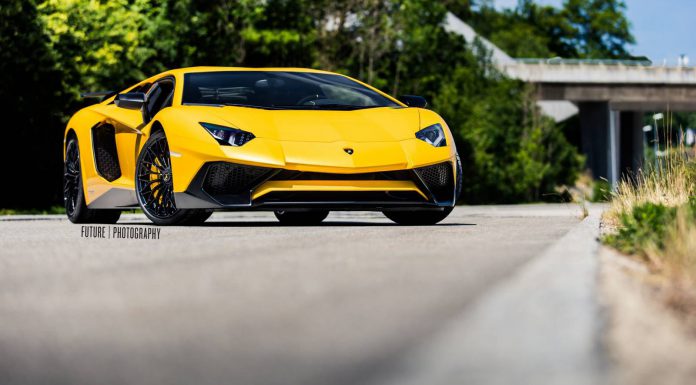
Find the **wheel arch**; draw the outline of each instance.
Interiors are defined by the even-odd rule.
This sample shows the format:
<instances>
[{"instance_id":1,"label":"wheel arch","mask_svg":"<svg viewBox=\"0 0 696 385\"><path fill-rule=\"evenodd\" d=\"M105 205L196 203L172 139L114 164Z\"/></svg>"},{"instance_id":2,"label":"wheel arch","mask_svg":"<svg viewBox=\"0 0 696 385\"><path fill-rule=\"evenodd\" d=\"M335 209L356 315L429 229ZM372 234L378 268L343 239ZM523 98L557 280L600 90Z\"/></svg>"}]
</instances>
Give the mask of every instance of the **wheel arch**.
<instances>
[{"instance_id":1,"label":"wheel arch","mask_svg":"<svg viewBox=\"0 0 696 385\"><path fill-rule=\"evenodd\" d=\"M136 162L145 147L145 145L150 137L158 132L163 132L166 138L167 133L163 125L159 119L151 121L143 130L144 135L140 135L139 140L137 147Z\"/></svg>"},{"instance_id":2,"label":"wheel arch","mask_svg":"<svg viewBox=\"0 0 696 385\"><path fill-rule=\"evenodd\" d=\"M163 125L160 120L154 120L151 125L149 135L152 135L156 133L161 131L164 132L165 136L167 135L166 130L165 130Z\"/></svg>"},{"instance_id":3,"label":"wheel arch","mask_svg":"<svg viewBox=\"0 0 696 385\"><path fill-rule=\"evenodd\" d=\"M71 127L70 127L66 130L64 138L62 151L63 155L63 159L65 160L67 145L70 140L74 138L78 140L78 136L75 130Z\"/></svg>"}]
</instances>

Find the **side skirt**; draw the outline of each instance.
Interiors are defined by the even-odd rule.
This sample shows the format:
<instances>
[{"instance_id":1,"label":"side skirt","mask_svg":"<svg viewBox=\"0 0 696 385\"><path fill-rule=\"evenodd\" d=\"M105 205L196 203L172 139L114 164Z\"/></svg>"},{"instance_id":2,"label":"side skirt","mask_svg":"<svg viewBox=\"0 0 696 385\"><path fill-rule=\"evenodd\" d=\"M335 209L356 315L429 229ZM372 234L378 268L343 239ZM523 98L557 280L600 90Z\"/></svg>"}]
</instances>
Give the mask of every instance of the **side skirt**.
<instances>
[{"instance_id":1,"label":"side skirt","mask_svg":"<svg viewBox=\"0 0 696 385\"><path fill-rule=\"evenodd\" d=\"M97 198L88 205L88 208L93 209L118 209L137 208L139 207L135 191L129 189L119 188L112 188Z\"/></svg>"}]
</instances>

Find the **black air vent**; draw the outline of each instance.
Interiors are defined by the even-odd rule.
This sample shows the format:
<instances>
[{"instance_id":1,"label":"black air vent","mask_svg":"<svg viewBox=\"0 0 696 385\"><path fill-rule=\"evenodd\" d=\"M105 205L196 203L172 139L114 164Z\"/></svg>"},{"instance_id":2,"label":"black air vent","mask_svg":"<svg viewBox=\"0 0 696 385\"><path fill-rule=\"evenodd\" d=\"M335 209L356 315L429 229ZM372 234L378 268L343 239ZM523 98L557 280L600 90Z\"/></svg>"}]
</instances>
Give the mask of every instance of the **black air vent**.
<instances>
[{"instance_id":1,"label":"black air vent","mask_svg":"<svg viewBox=\"0 0 696 385\"><path fill-rule=\"evenodd\" d=\"M414 169L422 181L430 191L438 202L444 202L453 200L454 191L452 163L447 162L429 166Z\"/></svg>"},{"instance_id":2,"label":"black air vent","mask_svg":"<svg viewBox=\"0 0 696 385\"><path fill-rule=\"evenodd\" d=\"M238 194L248 192L261 181L270 175L274 171L271 169L242 165L224 162L216 162L210 164L204 181L203 188L207 193L214 196L217 195Z\"/></svg>"},{"instance_id":3,"label":"black air vent","mask_svg":"<svg viewBox=\"0 0 696 385\"><path fill-rule=\"evenodd\" d=\"M115 130L113 126L109 125L103 125L92 128L92 133L95 161L97 172L105 179L110 182L120 178L121 174L115 139Z\"/></svg>"}]
</instances>

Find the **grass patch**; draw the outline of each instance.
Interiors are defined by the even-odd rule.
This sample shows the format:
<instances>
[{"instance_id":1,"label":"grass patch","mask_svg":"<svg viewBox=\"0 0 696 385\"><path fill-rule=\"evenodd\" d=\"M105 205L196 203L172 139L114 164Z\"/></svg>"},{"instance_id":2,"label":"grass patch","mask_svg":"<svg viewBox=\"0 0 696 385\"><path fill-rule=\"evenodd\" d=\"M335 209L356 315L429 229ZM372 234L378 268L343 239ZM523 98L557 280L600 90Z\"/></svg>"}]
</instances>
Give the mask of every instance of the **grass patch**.
<instances>
[{"instance_id":1,"label":"grass patch","mask_svg":"<svg viewBox=\"0 0 696 385\"><path fill-rule=\"evenodd\" d=\"M668 227L672 225L676 216L677 207L669 207L661 204L645 203L634 207L630 212L621 212L619 219L618 233L605 236L605 242L610 245L627 254L637 254L645 256L650 248L656 248L660 249L664 248L664 240Z\"/></svg>"},{"instance_id":2,"label":"grass patch","mask_svg":"<svg viewBox=\"0 0 696 385\"><path fill-rule=\"evenodd\" d=\"M673 208L662 204L646 203L634 207L630 212L621 214L617 232L603 237L605 243L616 248L624 253L640 256L647 262L653 271L666 274L670 278L691 284L696 283L696 198L692 197L688 203Z\"/></svg>"},{"instance_id":3,"label":"grass patch","mask_svg":"<svg viewBox=\"0 0 696 385\"><path fill-rule=\"evenodd\" d=\"M612 187L610 182L605 179L601 179L596 181L592 184L592 189L591 202L606 202L610 201L612 194Z\"/></svg>"},{"instance_id":4,"label":"grass patch","mask_svg":"<svg viewBox=\"0 0 696 385\"><path fill-rule=\"evenodd\" d=\"M626 254L634 255L643 260L652 272L660 278L669 293L668 304L691 315L696 315L696 161L693 154L683 147L666 149L667 156L660 159L657 165L653 166L633 177L622 181L611 195L610 209L604 214L603 222L616 231L603 237L603 242Z\"/></svg>"},{"instance_id":5,"label":"grass patch","mask_svg":"<svg viewBox=\"0 0 696 385\"><path fill-rule=\"evenodd\" d=\"M613 225L618 225L622 215L632 212L633 208L649 203L671 207L678 207L685 204L696 195L696 163L685 154L685 150L681 149L671 156L661 161L657 167L651 166L637 175L621 181L612 195L610 207L604 219Z\"/></svg>"}]
</instances>

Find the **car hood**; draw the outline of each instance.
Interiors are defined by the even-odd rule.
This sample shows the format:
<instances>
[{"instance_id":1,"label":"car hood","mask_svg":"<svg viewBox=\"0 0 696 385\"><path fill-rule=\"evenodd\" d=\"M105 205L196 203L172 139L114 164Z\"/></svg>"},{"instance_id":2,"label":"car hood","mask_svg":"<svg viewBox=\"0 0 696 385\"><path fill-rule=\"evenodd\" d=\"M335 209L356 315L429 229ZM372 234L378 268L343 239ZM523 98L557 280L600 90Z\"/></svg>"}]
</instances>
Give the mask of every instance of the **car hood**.
<instances>
[{"instance_id":1,"label":"car hood","mask_svg":"<svg viewBox=\"0 0 696 385\"><path fill-rule=\"evenodd\" d=\"M291 142L394 142L413 138L415 133L419 128L419 113L417 109L384 107L353 110L277 110L227 106L223 107L206 107L196 107L205 110L205 112L227 122L230 126L253 133L256 137Z\"/></svg>"}]
</instances>

